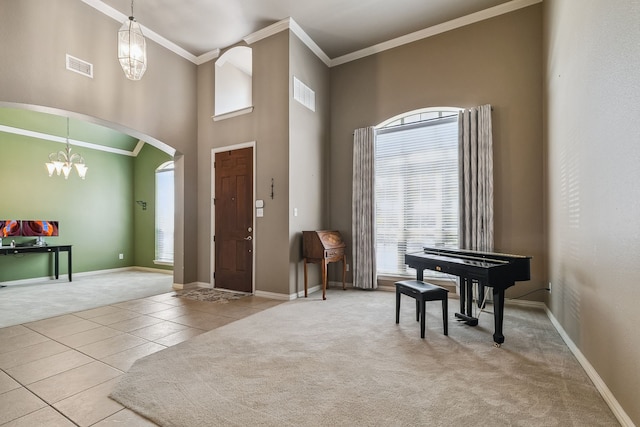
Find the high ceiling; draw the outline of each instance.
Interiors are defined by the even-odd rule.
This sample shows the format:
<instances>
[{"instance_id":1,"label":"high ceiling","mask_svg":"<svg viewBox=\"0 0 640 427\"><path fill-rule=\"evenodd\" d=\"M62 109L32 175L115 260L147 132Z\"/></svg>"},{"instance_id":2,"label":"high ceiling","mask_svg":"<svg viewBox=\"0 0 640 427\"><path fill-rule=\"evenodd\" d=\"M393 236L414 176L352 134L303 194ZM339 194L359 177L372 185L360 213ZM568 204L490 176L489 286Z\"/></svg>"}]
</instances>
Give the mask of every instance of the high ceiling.
<instances>
[{"instance_id":1,"label":"high ceiling","mask_svg":"<svg viewBox=\"0 0 640 427\"><path fill-rule=\"evenodd\" d=\"M134 4L134 16L139 23L197 57L212 51L228 47L255 32L290 16L302 28L330 59L336 58L380 43L502 4L511 2L508 0L136 0ZM126 16L131 16L131 0L82 0L96 7L107 5Z\"/></svg>"},{"instance_id":2,"label":"high ceiling","mask_svg":"<svg viewBox=\"0 0 640 427\"><path fill-rule=\"evenodd\" d=\"M136 0L133 5L136 20L163 39L177 46L196 59L236 43L251 34L283 19L291 17L331 60L411 33L422 30L500 5L525 3L533 0ZM0 108L0 132L21 133L20 129L42 133L53 138L64 136L67 119L40 113ZM93 124L71 119L70 127L73 139L87 137L95 143L132 153L139 140ZM81 0L87 4L115 19L124 21L131 13L131 0Z\"/></svg>"}]
</instances>

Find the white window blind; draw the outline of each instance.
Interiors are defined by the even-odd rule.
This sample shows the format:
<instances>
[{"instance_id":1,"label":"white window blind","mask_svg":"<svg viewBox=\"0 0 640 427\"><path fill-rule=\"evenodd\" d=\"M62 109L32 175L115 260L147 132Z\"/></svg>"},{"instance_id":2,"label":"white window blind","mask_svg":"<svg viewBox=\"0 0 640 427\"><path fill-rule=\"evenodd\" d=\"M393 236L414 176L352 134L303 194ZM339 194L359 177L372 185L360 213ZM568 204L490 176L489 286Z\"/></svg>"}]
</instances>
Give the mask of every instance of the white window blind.
<instances>
[{"instance_id":1,"label":"white window blind","mask_svg":"<svg viewBox=\"0 0 640 427\"><path fill-rule=\"evenodd\" d=\"M419 252L425 246L439 246L458 247L459 200L458 195L458 132L457 115L447 117L427 120L420 122L378 129L376 141L375 167L376 205L376 245L378 274L411 275L404 262L404 253Z\"/></svg>"},{"instance_id":2,"label":"white window blind","mask_svg":"<svg viewBox=\"0 0 640 427\"><path fill-rule=\"evenodd\" d=\"M174 166L173 162L169 162L160 166L156 171L156 200L155 255L154 263L158 264L168 264L172 265L174 260Z\"/></svg>"}]
</instances>

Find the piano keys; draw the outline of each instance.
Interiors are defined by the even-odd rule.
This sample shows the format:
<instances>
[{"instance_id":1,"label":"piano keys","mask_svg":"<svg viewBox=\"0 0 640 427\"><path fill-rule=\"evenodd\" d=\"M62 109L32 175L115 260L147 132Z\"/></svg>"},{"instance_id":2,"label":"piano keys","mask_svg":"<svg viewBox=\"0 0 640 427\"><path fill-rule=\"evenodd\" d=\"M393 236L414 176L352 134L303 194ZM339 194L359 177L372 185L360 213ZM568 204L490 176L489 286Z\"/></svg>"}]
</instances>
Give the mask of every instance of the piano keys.
<instances>
[{"instance_id":1,"label":"piano keys","mask_svg":"<svg viewBox=\"0 0 640 427\"><path fill-rule=\"evenodd\" d=\"M425 247L423 252L405 254L405 263L410 267L416 269L417 280L423 280L423 270L432 270L460 277L460 312L454 315L472 327L478 324L478 319L473 316L473 282L478 282L479 306L483 303L485 286L492 288L494 309L494 344L498 347L504 342L503 327L504 299L505 290L514 285L516 281L525 281L530 280L530 256L516 255L476 251Z\"/></svg>"}]
</instances>

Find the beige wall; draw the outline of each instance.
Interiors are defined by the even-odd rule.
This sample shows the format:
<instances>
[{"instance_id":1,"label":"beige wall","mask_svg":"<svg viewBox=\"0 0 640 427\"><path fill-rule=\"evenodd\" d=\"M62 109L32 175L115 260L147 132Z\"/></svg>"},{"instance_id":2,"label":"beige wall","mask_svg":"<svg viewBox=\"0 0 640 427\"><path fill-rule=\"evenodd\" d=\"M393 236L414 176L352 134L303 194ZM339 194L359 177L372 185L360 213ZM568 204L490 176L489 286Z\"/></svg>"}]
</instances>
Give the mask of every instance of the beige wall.
<instances>
[{"instance_id":1,"label":"beige wall","mask_svg":"<svg viewBox=\"0 0 640 427\"><path fill-rule=\"evenodd\" d=\"M638 306L640 299L640 178L640 82L638 71L640 63L640 2L545 0L545 130L548 185L549 272L552 289L548 304L556 319L602 379L635 424L640 426L640 406L637 399L640 386L640 335L637 330Z\"/></svg>"},{"instance_id":2,"label":"beige wall","mask_svg":"<svg viewBox=\"0 0 640 427\"><path fill-rule=\"evenodd\" d=\"M253 101L254 109L252 113L214 122L212 118L214 110L214 61L199 66L198 73L199 90L198 97L198 134L199 138L198 157L198 271L198 281L211 284L211 188L212 182L211 149L256 141L256 191L255 198L265 200L264 217L256 218L254 238L255 269L254 273L256 290L262 292L289 295L289 224L288 220L289 168L289 132L288 125L289 103L289 35L287 30L250 45L253 55ZM274 181L274 199L271 198L271 181L272 177Z\"/></svg>"},{"instance_id":3,"label":"beige wall","mask_svg":"<svg viewBox=\"0 0 640 427\"><path fill-rule=\"evenodd\" d=\"M196 216L196 66L147 39L149 67L142 81L134 82L125 78L116 57L116 33L121 24L77 0L0 0L0 102L54 113L69 114L114 128L147 141L158 141L178 150L177 175L184 169L184 176L178 176L179 183L176 206L176 216L179 220ZM196 280L196 265L195 246L184 243L195 241L196 223L176 224L176 261L173 279L178 283L188 283ZM94 64L94 78L90 79L65 69L65 57L67 53Z\"/></svg>"},{"instance_id":4,"label":"beige wall","mask_svg":"<svg viewBox=\"0 0 640 427\"><path fill-rule=\"evenodd\" d=\"M290 194L289 198L290 268L290 293L304 290L304 274L301 254L302 240L302 231L325 229L326 223L324 212L328 205L327 147L329 124L329 68L292 33L290 33L290 68L289 85L290 89L289 126L290 130L289 165ZM293 99L293 80L294 76L315 92L315 112L309 109ZM310 288L321 283L318 265L308 265L308 282ZM293 209L297 209L298 216L294 216Z\"/></svg>"},{"instance_id":5,"label":"beige wall","mask_svg":"<svg viewBox=\"0 0 640 427\"><path fill-rule=\"evenodd\" d=\"M466 108L488 103L493 106L495 213L495 250L532 256L532 281L519 283L507 291L507 297L514 297L546 286L542 164L542 120L541 37L542 5L535 5L521 10L467 26L333 68L331 76L331 190L330 227L341 230L351 242L351 210L352 134L354 129L377 124L398 114L424 107L449 106ZM527 299L543 300L544 290L530 295Z\"/></svg>"}]
</instances>

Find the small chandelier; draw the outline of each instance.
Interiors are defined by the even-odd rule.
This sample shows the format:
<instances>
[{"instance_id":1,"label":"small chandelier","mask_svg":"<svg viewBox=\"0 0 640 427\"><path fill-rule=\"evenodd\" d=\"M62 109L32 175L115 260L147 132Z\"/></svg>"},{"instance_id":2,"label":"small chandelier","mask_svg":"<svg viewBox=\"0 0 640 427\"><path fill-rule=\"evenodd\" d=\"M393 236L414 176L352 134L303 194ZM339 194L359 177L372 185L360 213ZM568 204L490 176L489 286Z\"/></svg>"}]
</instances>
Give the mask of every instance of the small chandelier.
<instances>
[{"instance_id":1,"label":"small chandelier","mask_svg":"<svg viewBox=\"0 0 640 427\"><path fill-rule=\"evenodd\" d=\"M80 178L84 180L88 169L84 162L83 157L77 153L71 154L71 147L69 141L69 119L67 116L67 130L66 145L65 149L49 155L49 162L45 163L50 177L56 172L58 176L63 172L65 179L68 179L70 172L74 166Z\"/></svg>"},{"instance_id":2,"label":"small chandelier","mask_svg":"<svg viewBox=\"0 0 640 427\"><path fill-rule=\"evenodd\" d=\"M127 78L131 80L140 80L144 74L147 67L146 46L146 42L141 29L140 24L136 22L133 13L133 0L131 1L131 15L124 23L118 32L118 56L120 64Z\"/></svg>"}]
</instances>

